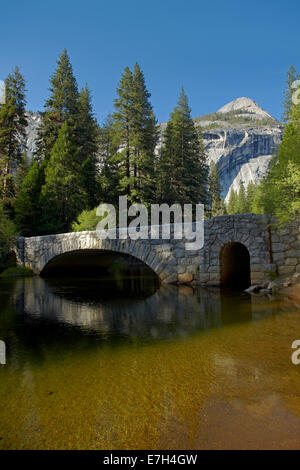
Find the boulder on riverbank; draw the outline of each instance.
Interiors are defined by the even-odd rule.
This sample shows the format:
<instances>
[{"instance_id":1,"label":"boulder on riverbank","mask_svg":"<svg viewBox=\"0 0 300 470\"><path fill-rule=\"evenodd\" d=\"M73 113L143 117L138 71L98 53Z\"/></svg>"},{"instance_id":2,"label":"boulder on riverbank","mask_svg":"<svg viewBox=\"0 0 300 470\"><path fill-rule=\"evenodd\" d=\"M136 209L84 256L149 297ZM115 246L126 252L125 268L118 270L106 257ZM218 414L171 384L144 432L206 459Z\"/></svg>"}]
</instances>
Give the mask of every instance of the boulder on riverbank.
<instances>
[{"instance_id":1,"label":"boulder on riverbank","mask_svg":"<svg viewBox=\"0 0 300 470\"><path fill-rule=\"evenodd\" d=\"M300 273L296 273L291 276L287 277L279 277L273 281L265 281L259 284L252 285L244 291L252 295L258 295L256 294L262 295L278 293L282 293L283 290L293 286L293 291L297 291L297 285L300 299Z\"/></svg>"}]
</instances>

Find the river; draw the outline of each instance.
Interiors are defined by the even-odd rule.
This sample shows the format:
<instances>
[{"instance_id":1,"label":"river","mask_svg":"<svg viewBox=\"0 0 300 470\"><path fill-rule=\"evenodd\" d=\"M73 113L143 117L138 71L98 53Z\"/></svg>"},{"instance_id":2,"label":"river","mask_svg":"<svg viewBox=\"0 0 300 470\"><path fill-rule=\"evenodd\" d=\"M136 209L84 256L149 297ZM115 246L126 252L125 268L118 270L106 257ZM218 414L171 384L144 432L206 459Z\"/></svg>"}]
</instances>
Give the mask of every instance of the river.
<instances>
[{"instance_id":1,"label":"river","mask_svg":"<svg viewBox=\"0 0 300 470\"><path fill-rule=\"evenodd\" d=\"M300 448L300 367L291 363L291 343L300 337L300 305L291 299L280 297L252 296L240 291L168 286L159 286L156 279L147 272L88 279L74 278L43 279L38 277L0 282L0 339L6 342L8 363L0 366L0 449L229 449Z\"/></svg>"}]
</instances>

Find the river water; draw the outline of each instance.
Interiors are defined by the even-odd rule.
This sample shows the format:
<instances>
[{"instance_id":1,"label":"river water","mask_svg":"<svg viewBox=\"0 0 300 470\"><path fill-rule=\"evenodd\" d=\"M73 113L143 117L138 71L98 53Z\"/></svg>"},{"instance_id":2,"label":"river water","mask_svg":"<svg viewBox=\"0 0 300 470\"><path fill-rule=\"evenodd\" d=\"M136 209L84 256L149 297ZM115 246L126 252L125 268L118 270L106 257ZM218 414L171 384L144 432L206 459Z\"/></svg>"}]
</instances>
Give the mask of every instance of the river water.
<instances>
[{"instance_id":1,"label":"river water","mask_svg":"<svg viewBox=\"0 0 300 470\"><path fill-rule=\"evenodd\" d=\"M300 337L300 306L291 299L279 297L251 296L245 293L201 288L158 286L156 279L147 273L135 274L97 279L42 279L38 277L0 282L0 339L5 341L7 348L7 365L0 365L0 449L163 449L300 448L300 367L291 363L291 343Z\"/></svg>"}]
</instances>

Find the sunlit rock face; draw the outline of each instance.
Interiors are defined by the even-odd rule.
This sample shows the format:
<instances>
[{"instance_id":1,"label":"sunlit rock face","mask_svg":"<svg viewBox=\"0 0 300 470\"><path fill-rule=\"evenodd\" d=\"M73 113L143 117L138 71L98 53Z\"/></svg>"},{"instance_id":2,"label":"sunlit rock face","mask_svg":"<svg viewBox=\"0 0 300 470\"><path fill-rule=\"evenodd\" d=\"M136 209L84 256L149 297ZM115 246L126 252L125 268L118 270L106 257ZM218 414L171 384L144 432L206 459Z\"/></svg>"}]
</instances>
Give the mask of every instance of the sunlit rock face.
<instances>
[{"instance_id":1,"label":"sunlit rock face","mask_svg":"<svg viewBox=\"0 0 300 470\"><path fill-rule=\"evenodd\" d=\"M273 117L250 98L242 97L236 99L220 108L216 113L194 119L196 126L201 126L209 165L213 161L217 164L220 174L220 180L222 187L222 198L228 200L231 187L235 190L239 189L241 180L246 188L250 181L255 183L261 180L268 170L271 158L281 141L284 127ZM159 152L163 142L163 133L166 127L166 123L160 123L161 135L157 151Z\"/></svg>"},{"instance_id":2,"label":"sunlit rock face","mask_svg":"<svg viewBox=\"0 0 300 470\"><path fill-rule=\"evenodd\" d=\"M250 115L253 120L260 119L268 119L272 121L276 121L274 117L262 108L256 103L252 99L245 97L239 97L221 107L217 112L225 114L232 111L237 112L245 117Z\"/></svg>"},{"instance_id":3,"label":"sunlit rock face","mask_svg":"<svg viewBox=\"0 0 300 470\"><path fill-rule=\"evenodd\" d=\"M203 130L203 135L205 147L207 151L209 164L212 160L216 163L220 174L220 181L223 189L222 194L223 198L227 200L231 189L238 190L241 180L246 188L250 181L255 183L261 180L263 176L267 173L271 159L281 141L283 129L279 124L278 126L272 126L223 129L225 128L218 128L207 131Z\"/></svg>"},{"instance_id":4,"label":"sunlit rock face","mask_svg":"<svg viewBox=\"0 0 300 470\"><path fill-rule=\"evenodd\" d=\"M41 123L41 113L39 112L27 112L26 115L28 126L27 124L26 133L26 137L25 142L27 155L29 159L31 159L36 149L36 141L38 133L38 128L40 127Z\"/></svg>"}]
</instances>

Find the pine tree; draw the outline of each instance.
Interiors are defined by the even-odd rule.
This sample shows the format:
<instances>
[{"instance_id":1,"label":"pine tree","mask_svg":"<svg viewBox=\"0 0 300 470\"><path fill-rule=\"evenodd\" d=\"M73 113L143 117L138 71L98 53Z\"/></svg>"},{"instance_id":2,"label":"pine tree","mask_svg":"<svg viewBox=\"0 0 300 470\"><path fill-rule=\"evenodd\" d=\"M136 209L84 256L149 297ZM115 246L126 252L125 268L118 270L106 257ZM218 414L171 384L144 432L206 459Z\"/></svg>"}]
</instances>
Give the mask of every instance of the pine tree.
<instances>
[{"instance_id":1,"label":"pine tree","mask_svg":"<svg viewBox=\"0 0 300 470\"><path fill-rule=\"evenodd\" d=\"M237 195L233 188L231 187L229 198L227 206L227 213L230 214L235 214L237 209Z\"/></svg>"},{"instance_id":2,"label":"pine tree","mask_svg":"<svg viewBox=\"0 0 300 470\"><path fill-rule=\"evenodd\" d=\"M219 175L218 168L213 160L210 165L210 169L208 179L209 204L210 217L213 217L224 214L224 203L221 197L221 193L222 189L219 182Z\"/></svg>"},{"instance_id":3,"label":"pine tree","mask_svg":"<svg viewBox=\"0 0 300 470\"><path fill-rule=\"evenodd\" d=\"M248 211L247 202L244 184L243 185L243 181L240 181L239 192L238 191L237 201L237 205L236 207L237 213L247 213Z\"/></svg>"},{"instance_id":4,"label":"pine tree","mask_svg":"<svg viewBox=\"0 0 300 470\"><path fill-rule=\"evenodd\" d=\"M30 167L30 163L27 155L26 150L24 150L22 156L22 158L18 167L15 173L15 178L16 196L17 198L22 183L25 177L28 172Z\"/></svg>"},{"instance_id":5,"label":"pine tree","mask_svg":"<svg viewBox=\"0 0 300 470\"><path fill-rule=\"evenodd\" d=\"M113 116L115 130L119 140L119 146L122 150L118 152L117 158L119 162L119 189L120 193L126 193L130 202L150 202L154 196L155 190L155 157L154 152L157 139L157 132L156 123L151 104L149 100L150 94L147 90L143 73L137 63L132 73L127 66L122 76L117 91L118 98L115 101L115 112Z\"/></svg>"},{"instance_id":6,"label":"pine tree","mask_svg":"<svg viewBox=\"0 0 300 470\"><path fill-rule=\"evenodd\" d=\"M43 224L47 218L47 216L41 203L41 188L45 180L45 162L40 163L35 160L33 160L26 175L25 176L19 188L17 198L15 204L15 217L17 228L23 236L34 236L38 234L43 234L48 232L44 228Z\"/></svg>"},{"instance_id":7,"label":"pine tree","mask_svg":"<svg viewBox=\"0 0 300 470\"><path fill-rule=\"evenodd\" d=\"M120 154L118 153L119 141L119 137L115 127L115 123L112 115L109 114L104 122L103 126L100 128L99 137L99 156L101 167L101 200L111 204L118 204L118 198L120 194L120 171L119 167L120 163Z\"/></svg>"},{"instance_id":8,"label":"pine tree","mask_svg":"<svg viewBox=\"0 0 300 470\"><path fill-rule=\"evenodd\" d=\"M198 134L191 116L187 98L183 89L182 89L177 105L171 115L164 136L164 145L162 149L158 168L159 182L158 197L160 201L170 204L177 203L207 203L207 178L208 170L206 162L206 155L201 135Z\"/></svg>"},{"instance_id":9,"label":"pine tree","mask_svg":"<svg viewBox=\"0 0 300 470\"><path fill-rule=\"evenodd\" d=\"M100 188L97 165L97 161L99 141L99 127L94 117L91 102L90 92L87 85L80 92L78 100L78 116L76 120L76 138L77 154L82 170L83 184L87 194L87 198L88 208L91 209L100 203Z\"/></svg>"},{"instance_id":10,"label":"pine tree","mask_svg":"<svg viewBox=\"0 0 300 470\"><path fill-rule=\"evenodd\" d=\"M252 212L253 210L253 204L255 192L255 184L251 181L250 181L247 186L246 196L247 202L247 212Z\"/></svg>"},{"instance_id":11,"label":"pine tree","mask_svg":"<svg viewBox=\"0 0 300 470\"><path fill-rule=\"evenodd\" d=\"M146 87L144 75L139 65L136 63L134 68L133 77L132 119L133 143L133 174L134 178L132 199L138 202L151 202L155 193L155 158L154 154L158 136L157 133L157 125L151 104L149 100L151 96Z\"/></svg>"},{"instance_id":12,"label":"pine tree","mask_svg":"<svg viewBox=\"0 0 300 470\"><path fill-rule=\"evenodd\" d=\"M81 211L87 207L87 195L84 188L82 173L82 167L80 166L76 157L76 138L71 124L66 121L62 126L59 132L58 137L51 152L50 158L45 171L45 182L41 193L43 206L47 216L47 223L46 230L50 233L54 233L69 232L72 223Z\"/></svg>"},{"instance_id":13,"label":"pine tree","mask_svg":"<svg viewBox=\"0 0 300 470\"><path fill-rule=\"evenodd\" d=\"M115 111L113 117L118 134L119 140L119 145L123 148L119 156L120 166L119 164L120 178L120 192L130 195L132 187L131 171L132 139L133 137L132 132L133 110L133 75L129 68L126 66L117 89L118 98L114 101Z\"/></svg>"},{"instance_id":14,"label":"pine tree","mask_svg":"<svg viewBox=\"0 0 300 470\"><path fill-rule=\"evenodd\" d=\"M16 171L22 160L24 144L25 132L27 121L25 111L26 100L25 97L25 81L17 66L13 73L8 75L5 81L6 93L6 103L0 106L0 195L4 203L4 206L11 214L13 210L14 199L16 195L16 182L15 177Z\"/></svg>"},{"instance_id":15,"label":"pine tree","mask_svg":"<svg viewBox=\"0 0 300 470\"><path fill-rule=\"evenodd\" d=\"M3 203L0 199L0 272L8 266L10 259L11 255L11 251L13 247L14 243L14 238L13 238L16 234L16 230L14 224L10 219L8 215L4 209Z\"/></svg>"},{"instance_id":16,"label":"pine tree","mask_svg":"<svg viewBox=\"0 0 300 470\"><path fill-rule=\"evenodd\" d=\"M78 89L76 81L67 51L65 48L57 61L57 68L50 80L50 96L45 104L45 112L43 113L41 126L39 130L39 135L37 143L37 156L49 159L50 154L57 138L59 130L67 119L72 119L76 122L76 117L78 113Z\"/></svg>"},{"instance_id":17,"label":"pine tree","mask_svg":"<svg viewBox=\"0 0 300 470\"><path fill-rule=\"evenodd\" d=\"M299 74L296 71L292 64L289 70L287 73L286 85L286 89L284 92L283 106L284 110L282 116L282 120L286 122L288 122L290 118L290 113L293 102L292 101L292 96L295 91L296 91L292 86L293 82L294 82L300 78Z\"/></svg>"}]
</instances>

